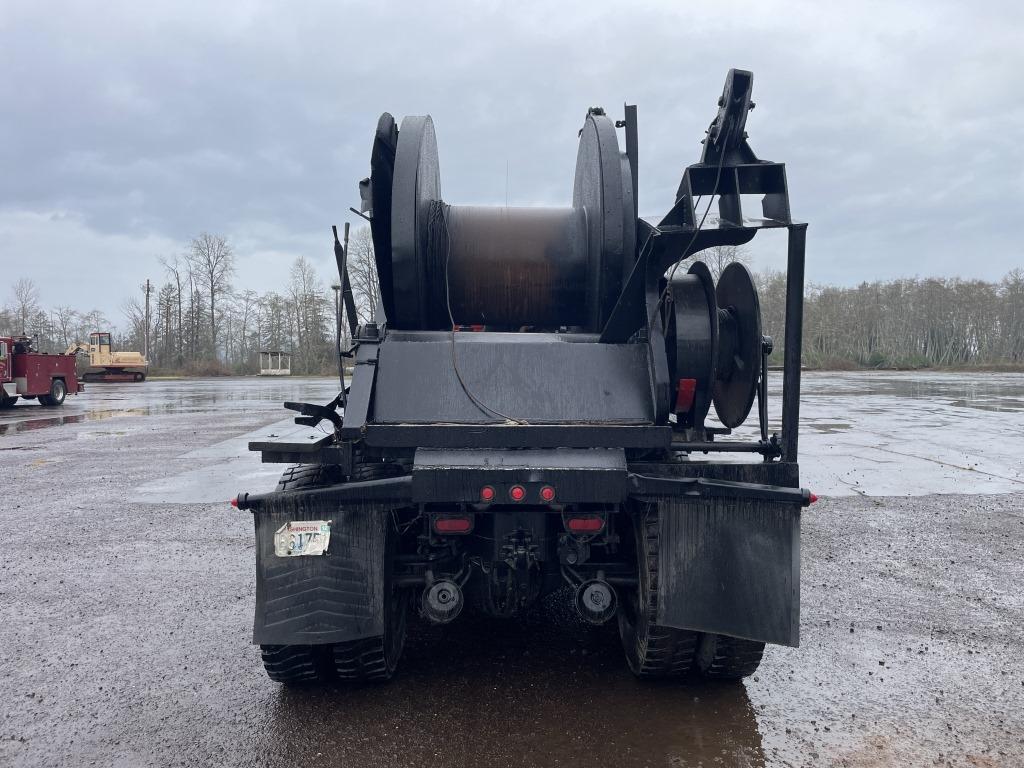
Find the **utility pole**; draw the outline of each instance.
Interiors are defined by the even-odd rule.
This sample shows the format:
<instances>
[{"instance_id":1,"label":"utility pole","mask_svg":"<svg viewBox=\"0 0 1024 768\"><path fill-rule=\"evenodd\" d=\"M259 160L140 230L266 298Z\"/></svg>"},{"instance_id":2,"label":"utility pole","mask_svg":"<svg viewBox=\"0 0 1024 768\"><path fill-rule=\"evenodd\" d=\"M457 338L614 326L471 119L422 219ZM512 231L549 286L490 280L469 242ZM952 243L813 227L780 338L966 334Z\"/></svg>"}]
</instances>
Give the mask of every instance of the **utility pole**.
<instances>
[{"instance_id":1,"label":"utility pole","mask_svg":"<svg viewBox=\"0 0 1024 768\"><path fill-rule=\"evenodd\" d=\"M145 317L144 340L144 358L149 362L150 334L150 299L151 287L150 280L147 278L145 286Z\"/></svg>"}]
</instances>

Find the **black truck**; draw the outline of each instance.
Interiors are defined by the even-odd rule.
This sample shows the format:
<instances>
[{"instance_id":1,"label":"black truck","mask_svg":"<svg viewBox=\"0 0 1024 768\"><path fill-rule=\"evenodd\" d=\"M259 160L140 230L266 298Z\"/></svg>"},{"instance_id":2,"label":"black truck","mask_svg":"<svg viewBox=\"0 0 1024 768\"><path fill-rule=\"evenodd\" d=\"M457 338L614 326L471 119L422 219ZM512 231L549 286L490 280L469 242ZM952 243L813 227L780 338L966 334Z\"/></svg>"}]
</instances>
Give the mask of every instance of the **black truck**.
<instances>
[{"instance_id":1,"label":"black truck","mask_svg":"<svg viewBox=\"0 0 1024 768\"><path fill-rule=\"evenodd\" d=\"M285 403L297 413L295 431L249 445L267 462L291 464L273 493L241 493L233 503L252 512L255 523L257 580L254 636L270 678L285 683L390 679L400 659L410 610L436 624L458 620L465 604L494 616L513 617L545 595L568 586L579 614L590 623L617 621L628 666L639 677L741 678L757 669L766 643L799 644L800 511L816 498L800 486L797 460L805 226L791 219L785 166L755 157L745 131L751 101L752 73L731 69L699 161L685 169L673 206L656 225L637 216L637 108L628 105L620 122L591 107L580 131L572 203L563 208L456 207L442 201L434 126L429 116L379 118L367 178L360 183L363 214L371 224L381 299L373 321L358 326L349 288L345 248L334 238L346 313L354 337L351 383L329 404ZM769 227L788 231L782 433L769 435L766 376L774 342L762 333L758 295L749 271L737 262L725 267L716 283L706 265L691 258L708 247L744 244ZM758 401L759 439L732 436ZM756 194L761 209L747 217L741 204Z\"/></svg>"}]
</instances>

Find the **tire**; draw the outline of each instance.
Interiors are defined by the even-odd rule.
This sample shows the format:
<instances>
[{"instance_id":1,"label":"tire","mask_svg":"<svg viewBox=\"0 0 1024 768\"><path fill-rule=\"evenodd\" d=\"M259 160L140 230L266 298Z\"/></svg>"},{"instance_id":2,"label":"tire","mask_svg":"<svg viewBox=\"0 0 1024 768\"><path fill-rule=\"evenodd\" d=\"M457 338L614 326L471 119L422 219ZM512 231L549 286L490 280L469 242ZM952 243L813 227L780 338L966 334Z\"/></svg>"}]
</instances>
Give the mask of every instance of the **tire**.
<instances>
[{"instance_id":1,"label":"tire","mask_svg":"<svg viewBox=\"0 0 1024 768\"><path fill-rule=\"evenodd\" d=\"M45 406L61 406L65 399L67 391L64 381L59 379L52 380L49 394L39 396L39 403Z\"/></svg>"},{"instance_id":2,"label":"tire","mask_svg":"<svg viewBox=\"0 0 1024 768\"><path fill-rule=\"evenodd\" d=\"M661 626L656 623L658 599L658 563L660 531L658 512L656 504L636 505L631 511L632 527L638 574L637 590L625 592L618 614L620 637L630 669L636 677L647 679L680 678L692 673L700 637L699 633Z\"/></svg>"},{"instance_id":3,"label":"tire","mask_svg":"<svg viewBox=\"0 0 1024 768\"><path fill-rule=\"evenodd\" d=\"M5 395L0 398L0 409L5 409L14 407L18 400L18 396L9 397Z\"/></svg>"},{"instance_id":4,"label":"tire","mask_svg":"<svg viewBox=\"0 0 1024 768\"><path fill-rule=\"evenodd\" d=\"M309 685L329 681L333 675L333 666L330 655L332 647L328 645L319 646L299 645L261 645L261 656L266 673L271 680L287 685Z\"/></svg>"},{"instance_id":5,"label":"tire","mask_svg":"<svg viewBox=\"0 0 1024 768\"><path fill-rule=\"evenodd\" d=\"M701 675L709 679L738 680L753 674L757 669L762 659L765 643L722 635L712 634L702 634L696 660L696 666Z\"/></svg>"},{"instance_id":6,"label":"tire","mask_svg":"<svg viewBox=\"0 0 1024 768\"><path fill-rule=\"evenodd\" d=\"M397 539L394 529L389 525L385 572L386 576L385 593L389 596L384 605L384 635L346 642L313 646L261 646L264 667L270 679L289 685L298 685L329 682L336 679L345 682L375 682L388 680L393 676L404 647L408 610L408 593L391 586L391 567ZM277 486L277 491L286 492L338 483L345 480L338 466L331 465L295 465L284 472ZM353 474L361 479L375 479L387 475L384 464L357 465Z\"/></svg>"},{"instance_id":7,"label":"tire","mask_svg":"<svg viewBox=\"0 0 1024 768\"><path fill-rule=\"evenodd\" d=\"M391 584L392 562L397 545L398 536L393 526L389 525L386 549L385 576L384 634L381 636L336 644L334 648L334 669L337 679L346 682L382 682L392 679L403 651L405 643L410 592L396 588ZM403 473L401 466L397 464L357 459L351 478L352 481L366 481L396 476Z\"/></svg>"},{"instance_id":8,"label":"tire","mask_svg":"<svg viewBox=\"0 0 1024 768\"><path fill-rule=\"evenodd\" d=\"M323 465L301 464L288 468L282 475L276 487L277 492L297 490L338 483L343 479L338 467L333 465Z\"/></svg>"}]
</instances>

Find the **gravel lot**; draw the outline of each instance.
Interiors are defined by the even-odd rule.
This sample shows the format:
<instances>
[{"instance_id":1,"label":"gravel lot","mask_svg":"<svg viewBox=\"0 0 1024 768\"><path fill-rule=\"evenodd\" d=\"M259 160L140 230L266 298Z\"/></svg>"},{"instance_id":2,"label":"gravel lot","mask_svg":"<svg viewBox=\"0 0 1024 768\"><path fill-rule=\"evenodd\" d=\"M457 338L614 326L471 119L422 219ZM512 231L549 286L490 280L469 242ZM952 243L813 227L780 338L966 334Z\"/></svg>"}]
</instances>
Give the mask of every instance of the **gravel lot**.
<instances>
[{"instance_id":1,"label":"gravel lot","mask_svg":"<svg viewBox=\"0 0 1024 768\"><path fill-rule=\"evenodd\" d=\"M267 680L250 639L254 585L251 519L224 503L236 490L263 490L277 471L245 455L245 435L282 420L282 399L329 400L337 386L329 379L153 381L140 385L94 385L60 410L24 404L0 417L0 465L9 481L0 506L5 543L0 565L0 765L341 765L345 766L622 765L1022 765L1024 756L1024 377L974 377L974 396L960 378L864 378L859 389L852 375L807 376L804 484L825 494L803 517L802 648L769 647L758 675L739 685L653 685L636 682L625 667L614 629L585 627L573 618L565 596L555 595L520 624L460 621L445 629L415 626L397 679L387 686L289 691ZM884 440L886 427L909 421L919 425L903 470L894 458L908 449ZM894 495L893 478L902 475L908 495ZM880 450L888 463L876 473L871 462Z\"/></svg>"}]
</instances>

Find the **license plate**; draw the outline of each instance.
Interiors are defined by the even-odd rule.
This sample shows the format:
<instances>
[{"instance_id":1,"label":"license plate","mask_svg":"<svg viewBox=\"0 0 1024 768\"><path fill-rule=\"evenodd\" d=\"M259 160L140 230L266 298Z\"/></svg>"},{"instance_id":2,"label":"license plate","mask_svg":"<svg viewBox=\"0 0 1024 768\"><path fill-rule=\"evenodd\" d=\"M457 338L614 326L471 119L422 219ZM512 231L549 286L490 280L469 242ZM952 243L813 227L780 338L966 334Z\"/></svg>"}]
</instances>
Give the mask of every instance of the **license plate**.
<instances>
[{"instance_id":1,"label":"license plate","mask_svg":"<svg viewBox=\"0 0 1024 768\"><path fill-rule=\"evenodd\" d=\"M329 546L330 538L330 521L291 521L282 526L275 532L274 539L275 554L279 557L285 557L311 555L323 555Z\"/></svg>"}]
</instances>

